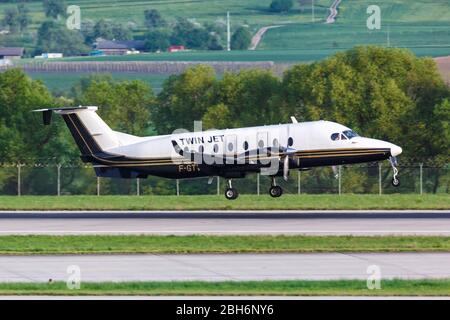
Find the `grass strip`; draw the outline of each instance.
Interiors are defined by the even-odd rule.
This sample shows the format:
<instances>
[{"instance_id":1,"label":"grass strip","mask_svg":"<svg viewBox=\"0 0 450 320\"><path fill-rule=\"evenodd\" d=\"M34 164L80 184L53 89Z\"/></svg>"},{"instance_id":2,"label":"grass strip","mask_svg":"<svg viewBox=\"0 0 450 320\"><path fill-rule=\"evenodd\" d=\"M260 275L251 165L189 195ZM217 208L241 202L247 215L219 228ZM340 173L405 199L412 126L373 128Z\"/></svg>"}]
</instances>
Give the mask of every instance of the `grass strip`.
<instances>
[{"instance_id":1,"label":"grass strip","mask_svg":"<svg viewBox=\"0 0 450 320\"><path fill-rule=\"evenodd\" d=\"M291 280L283 281L254 281L236 282L232 281L220 282L187 281L163 282L110 282L98 283L82 282L79 290L69 290L64 282L44 283L0 283L0 295L151 295L155 296L162 295L254 295L258 296L269 295L314 296L423 296L450 296L450 279L438 279L436 280L381 280L381 289L375 290L368 290L366 281L358 280L310 281Z\"/></svg>"},{"instance_id":2,"label":"grass strip","mask_svg":"<svg viewBox=\"0 0 450 320\"><path fill-rule=\"evenodd\" d=\"M264 235L229 236L215 236L203 235L181 236L135 235L80 235L60 236L38 235L29 236L22 235L18 236L0 236L0 255L69 254L189 254L214 253L295 253L322 252L450 252L450 237L426 236L293 236L280 235L276 236Z\"/></svg>"},{"instance_id":3,"label":"grass strip","mask_svg":"<svg viewBox=\"0 0 450 320\"><path fill-rule=\"evenodd\" d=\"M20 196L0 196L0 210L212 210L294 210L307 209L316 210L345 209L445 209L450 209L450 195L446 194L421 195L407 194L379 195L364 195L346 194L341 196L335 195L284 195L280 198L274 199L267 195L242 195L235 201L226 200L223 196L204 195L200 196L90 196Z\"/></svg>"}]
</instances>

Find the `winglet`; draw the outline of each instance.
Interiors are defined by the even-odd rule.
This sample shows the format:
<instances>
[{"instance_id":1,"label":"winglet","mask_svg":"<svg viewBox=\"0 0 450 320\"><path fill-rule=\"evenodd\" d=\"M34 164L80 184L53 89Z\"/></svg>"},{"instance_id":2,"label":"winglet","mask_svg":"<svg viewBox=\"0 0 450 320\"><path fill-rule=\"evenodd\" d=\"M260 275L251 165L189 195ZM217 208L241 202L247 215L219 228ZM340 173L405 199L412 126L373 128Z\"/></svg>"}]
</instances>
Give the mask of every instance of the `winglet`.
<instances>
[{"instance_id":1,"label":"winglet","mask_svg":"<svg viewBox=\"0 0 450 320\"><path fill-rule=\"evenodd\" d=\"M297 122L298 124L297 118L296 120L295 116L291 116L291 119L292 123L296 124Z\"/></svg>"}]
</instances>

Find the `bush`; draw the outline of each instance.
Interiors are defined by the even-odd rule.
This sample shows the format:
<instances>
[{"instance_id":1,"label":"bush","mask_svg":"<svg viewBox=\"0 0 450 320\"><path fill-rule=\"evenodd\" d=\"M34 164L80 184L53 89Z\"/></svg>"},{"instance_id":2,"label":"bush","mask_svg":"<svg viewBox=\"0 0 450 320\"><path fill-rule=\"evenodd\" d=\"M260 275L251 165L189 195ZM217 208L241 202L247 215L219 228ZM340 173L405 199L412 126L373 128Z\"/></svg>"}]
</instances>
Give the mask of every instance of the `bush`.
<instances>
[{"instance_id":1,"label":"bush","mask_svg":"<svg viewBox=\"0 0 450 320\"><path fill-rule=\"evenodd\" d=\"M270 11L275 12L288 12L293 6L293 1L291 0L273 0L270 6Z\"/></svg>"}]
</instances>

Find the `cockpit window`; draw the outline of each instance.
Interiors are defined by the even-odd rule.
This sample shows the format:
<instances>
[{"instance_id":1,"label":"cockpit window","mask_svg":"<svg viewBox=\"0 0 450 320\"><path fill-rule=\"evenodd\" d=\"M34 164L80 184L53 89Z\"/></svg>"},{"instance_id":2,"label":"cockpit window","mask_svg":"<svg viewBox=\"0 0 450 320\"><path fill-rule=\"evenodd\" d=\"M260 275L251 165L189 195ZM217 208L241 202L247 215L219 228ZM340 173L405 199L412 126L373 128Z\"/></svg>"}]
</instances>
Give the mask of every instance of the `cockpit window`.
<instances>
[{"instance_id":1,"label":"cockpit window","mask_svg":"<svg viewBox=\"0 0 450 320\"><path fill-rule=\"evenodd\" d=\"M356 138L354 137L359 137L359 135L353 131L351 130L347 130L342 133L349 139Z\"/></svg>"},{"instance_id":2,"label":"cockpit window","mask_svg":"<svg viewBox=\"0 0 450 320\"><path fill-rule=\"evenodd\" d=\"M340 134L338 133L333 133L331 136L331 140L336 141L336 140L340 140Z\"/></svg>"}]
</instances>

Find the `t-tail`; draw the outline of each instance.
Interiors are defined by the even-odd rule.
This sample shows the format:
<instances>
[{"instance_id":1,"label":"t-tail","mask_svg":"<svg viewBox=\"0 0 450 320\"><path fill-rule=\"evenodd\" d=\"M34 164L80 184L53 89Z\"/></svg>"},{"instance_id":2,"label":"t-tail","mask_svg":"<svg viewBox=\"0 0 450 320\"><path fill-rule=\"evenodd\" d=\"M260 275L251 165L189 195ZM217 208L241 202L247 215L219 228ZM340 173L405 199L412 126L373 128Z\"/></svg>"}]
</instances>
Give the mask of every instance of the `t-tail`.
<instances>
[{"instance_id":1,"label":"t-tail","mask_svg":"<svg viewBox=\"0 0 450 320\"><path fill-rule=\"evenodd\" d=\"M108 153L108 150L130 143L140 138L114 131L104 122L96 112L99 107L93 106L82 106L78 107L72 107L54 108L34 110L34 112L43 112L43 124L50 125L52 118L52 112L61 115L68 127L75 141L81 152L81 157L84 162L100 162L104 159L118 156Z\"/></svg>"}]
</instances>

